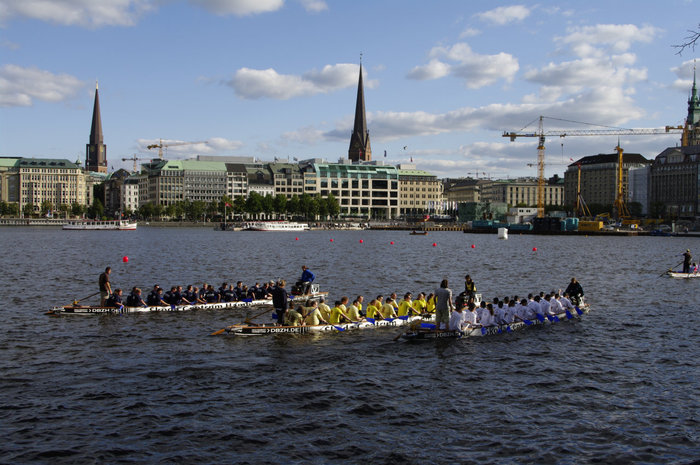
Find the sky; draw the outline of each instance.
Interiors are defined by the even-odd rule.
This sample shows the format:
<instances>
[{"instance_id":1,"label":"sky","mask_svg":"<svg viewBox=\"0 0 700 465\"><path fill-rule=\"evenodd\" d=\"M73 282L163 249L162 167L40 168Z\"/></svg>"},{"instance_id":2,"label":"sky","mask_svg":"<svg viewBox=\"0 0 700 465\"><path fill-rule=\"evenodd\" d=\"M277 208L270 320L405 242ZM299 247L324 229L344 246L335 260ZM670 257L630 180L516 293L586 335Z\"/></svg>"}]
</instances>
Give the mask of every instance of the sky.
<instances>
[{"instance_id":1,"label":"sky","mask_svg":"<svg viewBox=\"0 0 700 465\"><path fill-rule=\"evenodd\" d=\"M699 47L678 53L676 48L700 22L698 0L572 1L509 2L448 0L104 0L0 0L0 156L84 159L90 131L95 86L98 81L102 123L110 170L133 167L132 156L146 160L157 156L157 151L147 149L148 144L198 142L165 148L165 158L180 159L198 155L255 156L258 160L323 158L333 163L346 156L353 124L360 61L363 68L366 108L373 158L393 164L410 162L441 177L511 178L536 175L537 139L520 137L513 142L501 136L504 131L536 131L539 115L545 116L544 129L649 128L683 125ZM571 159L615 151L617 136L547 138L545 175L563 174ZM667 147L679 145L679 134L654 136L620 136L620 146L628 153L640 153L651 160Z\"/></svg>"}]
</instances>

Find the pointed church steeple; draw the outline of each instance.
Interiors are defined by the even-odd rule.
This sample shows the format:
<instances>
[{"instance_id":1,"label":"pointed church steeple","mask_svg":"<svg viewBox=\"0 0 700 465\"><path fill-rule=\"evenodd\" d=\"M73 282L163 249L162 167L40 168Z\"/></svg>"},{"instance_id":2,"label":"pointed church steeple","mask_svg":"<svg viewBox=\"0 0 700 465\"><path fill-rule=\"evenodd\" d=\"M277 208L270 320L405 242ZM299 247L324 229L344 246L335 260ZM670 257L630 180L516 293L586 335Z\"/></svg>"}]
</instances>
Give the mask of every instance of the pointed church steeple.
<instances>
[{"instance_id":1,"label":"pointed church steeple","mask_svg":"<svg viewBox=\"0 0 700 465\"><path fill-rule=\"evenodd\" d=\"M94 101L92 122L89 142L86 146L86 158L85 169L88 171L102 172L107 173L106 146L104 142L102 129L100 109L98 85L96 81L95 97Z\"/></svg>"},{"instance_id":2,"label":"pointed church steeple","mask_svg":"<svg viewBox=\"0 0 700 465\"><path fill-rule=\"evenodd\" d=\"M690 96L688 100L688 111L683 140L683 145L690 145L688 146L700 145L700 102L697 91L696 78L696 71L694 65L694 73L693 84Z\"/></svg>"},{"instance_id":3,"label":"pointed church steeple","mask_svg":"<svg viewBox=\"0 0 700 465\"><path fill-rule=\"evenodd\" d=\"M365 108L362 69L362 64L360 61L360 68L357 95L355 113L354 126L350 141L348 157L352 162L365 161L371 161L371 148L369 134L367 127Z\"/></svg>"}]
</instances>

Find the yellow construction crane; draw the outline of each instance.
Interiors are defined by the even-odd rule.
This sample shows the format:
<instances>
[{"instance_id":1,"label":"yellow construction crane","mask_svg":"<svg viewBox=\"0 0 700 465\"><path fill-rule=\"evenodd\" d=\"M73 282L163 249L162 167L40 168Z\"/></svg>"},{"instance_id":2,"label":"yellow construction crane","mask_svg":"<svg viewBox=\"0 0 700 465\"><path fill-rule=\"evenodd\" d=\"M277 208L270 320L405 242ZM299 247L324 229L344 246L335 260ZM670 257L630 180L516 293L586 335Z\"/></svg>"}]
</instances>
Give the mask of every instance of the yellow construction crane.
<instances>
[{"instance_id":1,"label":"yellow construction crane","mask_svg":"<svg viewBox=\"0 0 700 465\"><path fill-rule=\"evenodd\" d=\"M207 145L208 141L186 142L178 142L166 143L164 144L162 139L160 139L158 144L152 144L147 146L148 150L149 149L159 148L158 155L159 159L163 159L163 148L178 146L197 144L202 143Z\"/></svg>"},{"instance_id":2,"label":"yellow construction crane","mask_svg":"<svg viewBox=\"0 0 700 465\"><path fill-rule=\"evenodd\" d=\"M138 161L145 160L147 160L147 158L141 158L137 157L137 154L133 154L132 157L126 158L122 158L122 161L126 161L133 160L133 170L134 172L138 172Z\"/></svg>"},{"instance_id":3,"label":"yellow construction crane","mask_svg":"<svg viewBox=\"0 0 700 465\"><path fill-rule=\"evenodd\" d=\"M505 131L502 136L507 137L512 141L519 137L534 137L538 138L538 156L537 160L538 174L537 206L538 210L538 217L544 217L544 190L545 180L544 176L545 156L545 138L549 136L557 136L561 138L569 136L643 135L658 135L684 132L683 126L667 126L663 128L637 129L612 128L602 129L568 130L549 130L545 131L543 121L545 118L564 122L591 125L593 124L541 116L540 115L538 128L537 132L509 132ZM618 192L622 191L622 178L618 175ZM620 154L618 173L622 172L622 159Z\"/></svg>"}]
</instances>

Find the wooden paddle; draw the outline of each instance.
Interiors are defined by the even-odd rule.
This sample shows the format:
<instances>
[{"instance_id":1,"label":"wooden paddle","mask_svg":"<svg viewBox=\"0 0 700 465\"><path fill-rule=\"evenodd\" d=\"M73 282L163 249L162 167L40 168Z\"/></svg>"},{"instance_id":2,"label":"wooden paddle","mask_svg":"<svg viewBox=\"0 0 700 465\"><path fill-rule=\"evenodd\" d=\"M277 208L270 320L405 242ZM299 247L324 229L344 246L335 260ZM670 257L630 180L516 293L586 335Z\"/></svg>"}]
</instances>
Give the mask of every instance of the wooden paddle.
<instances>
[{"instance_id":1,"label":"wooden paddle","mask_svg":"<svg viewBox=\"0 0 700 465\"><path fill-rule=\"evenodd\" d=\"M252 317L253 319L263 315L275 309L273 308L269 308L264 311L259 313ZM224 333L228 327L215 331L209 335L219 335ZM249 324L251 324L251 317L246 317L244 321L244 323Z\"/></svg>"},{"instance_id":2,"label":"wooden paddle","mask_svg":"<svg viewBox=\"0 0 700 465\"><path fill-rule=\"evenodd\" d=\"M680 262L671 268L664 272L660 275L658 277L664 276L664 275L673 270L673 268L674 268L682 264L683 264L684 261L682 261Z\"/></svg>"},{"instance_id":3,"label":"wooden paddle","mask_svg":"<svg viewBox=\"0 0 700 465\"><path fill-rule=\"evenodd\" d=\"M81 301L94 296L100 294L101 291L99 291L97 292L82 298L78 300L74 300L73 303L74 307L75 306Z\"/></svg>"}]
</instances>

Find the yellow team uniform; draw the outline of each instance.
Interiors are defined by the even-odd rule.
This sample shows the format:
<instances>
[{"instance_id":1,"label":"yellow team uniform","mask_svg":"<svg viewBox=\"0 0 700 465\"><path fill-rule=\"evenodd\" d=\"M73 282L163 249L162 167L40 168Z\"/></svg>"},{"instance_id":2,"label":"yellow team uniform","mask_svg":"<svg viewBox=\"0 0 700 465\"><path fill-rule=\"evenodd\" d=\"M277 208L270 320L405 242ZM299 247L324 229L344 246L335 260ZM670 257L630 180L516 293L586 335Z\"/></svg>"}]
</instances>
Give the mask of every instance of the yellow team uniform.
<instances>
[{"instance_id":1,"label":"yellow team uniform","mask_svg":"<svg viewBox=\"0 0 700 465\"><path fill-rule=\"evenodd\" d=\"M426 308L427 313L435 313L436 300L435 295L428 300Z\"/></svg>"},{"instance_id":2,"label":"yellow team uniform","mask_svg":"<svg viewBox=\"0 0 700 465\"><path fill-rule=\"evenodd\" d=\"M285 324L289 326L300 326L302 323L303 319L301 314L295 310L291 309L287 311L286 317Z\"/></svg>"},{"instance_id":3,"label":"yellow team uniform","mask_svg":"<svg viewBox=\"0 0 700 465\"><path fill-rule=\"evenodd\" d=\"M330 316L331 312L331 308L325 303L321 303L318 305L318 309L321 313L321 317L322 316L324 320L329 321Z\"/></svg>"},{"instance_id":4,"label":"yellow team uniform","mask_svg":"<svg viewBox=\"0 0 700 465\"><path fill-rule=\"evenodd\" d=\"M317 308L313 309L311 309L305 320L305 324L308 325L317 325L321 324L321 319L320 319L322 316L320 310Z\"/></svg>"},{"instance_id":5,"label":"yellow team uniform","mask_svg":"<svg viewBox=\"0 0 700 465\"><path fill-rule=\"evenodd\" d=\"M410 310L412 307L412 301L402 300L398 308L398 315L399 317L408 315L412 312Z\"/></svg>"},{"instance_id":6,"label":"yellow team uniform","mask_svg":"<svg viewBox=\"0 0 700 465\"><path fill-rule=\"evenodd\" d=\"M359 321L361 318L358 310L356 306L352 305L347 309L346 314L352 322L353 321Z\"/></svg>"},{"instance_id":7,"label":"yellow team uniform","mask_svg":"<svg viewBox=\"0 0 700 465\"><path fill-rule=\"evenodd\" d=\"M427 304L426 300L419 299L415 301L413 301L413 308L417 313L421 314L426 312Z\"/></svg>"},{"instance_id":8,"label":"yellow team uniform","mask_svg":"<svg viewBox=\"0 0 700 465\"><path fill-rule=\"evenodd\" d=\"M367 318L371 318L374 319L378 316L381 315L376 307L372 305L368 305L366 314Z\"/></svg>"},{"instance_id":9,"label":"yellow team uniform","mask_svg":"<svg viewBox=\"0 0 700 465\"><path fill-rule=\"evenodd\" d=\"M394 306L389 303L385 303L382 307L381 312L383 318L394 318L397 316L395 311Z\"/></svg>"},{"instance_id":10,"label":"yellow team uniform","mask_svg":"<svg viewBox=\"0 0 700 465\"><path fill-rule=\"evenodd\" d=\"M341 314L342 310L338 307L335 307L331 310L329 323L335 325L340 323Z\"/></svg>"}]
</instances>

